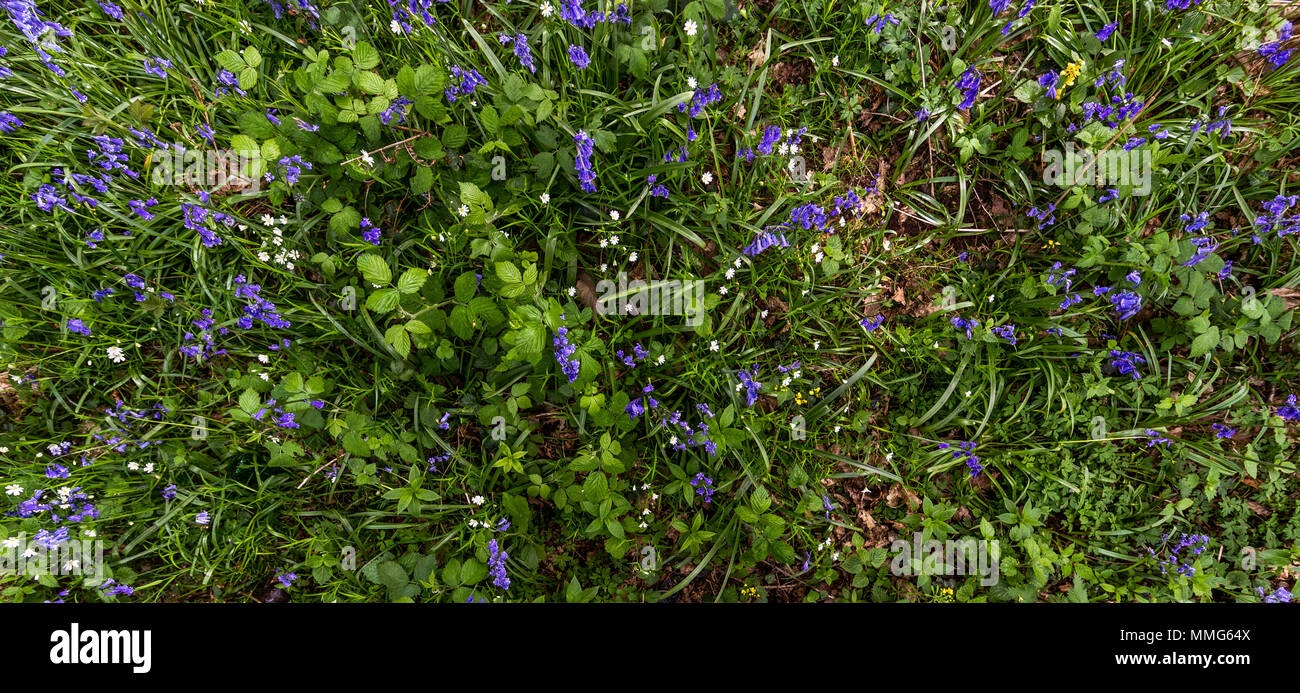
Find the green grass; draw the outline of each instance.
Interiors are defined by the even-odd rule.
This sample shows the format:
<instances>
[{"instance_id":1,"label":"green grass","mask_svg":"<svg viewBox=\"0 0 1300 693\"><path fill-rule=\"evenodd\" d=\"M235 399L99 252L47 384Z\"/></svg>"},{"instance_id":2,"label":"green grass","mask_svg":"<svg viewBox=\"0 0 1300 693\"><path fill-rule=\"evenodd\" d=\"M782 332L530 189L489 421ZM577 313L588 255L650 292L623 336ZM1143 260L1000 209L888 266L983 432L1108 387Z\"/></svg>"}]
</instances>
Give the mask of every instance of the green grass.
<instances>
[{"instance_id":1,"label":"green grass","mask_svg":"<svg viewBox=\"0 0 1300 693\"><path fill-rule=\"evenodd\" d=\"M1256 51L1284 18L1249 3L1208 1L1183 11L1133 3L1039 2L1004 35L1020 4L994 18L987 3L827 3L633 2L630 27L606 21L581 31L526 0L509 3L430 3L436 23L399 37L388 5L320 1L317 21L264 4L124 3L120 23L93 6L41 1L38 9L73 32L52 55L67 77L53 76L12 23L0 26L1 108L25 124L0 136L1 372L0 484L23 488L1 503L0 540L66 527L104 540L109 575L135 593L108 596L91 577L0 575L3 600L241 601L281 600L276 571L294 571L293 601L1255 601L1290 582L1299 553L1294 424L1277 414L1300 385L1292 319L1300 274L1295 235L1251 234L1265 202L1291 193L1297 118L1296 62L1273 69ZM274 178L255 191L154 183L159 151L136 145L130 127L202 151L199 123L215 131L215 148L258 149ZM1046 184L1043 161L1070 142L1116 152L1135 136L1152 156L1151 192ZM693 329L678 315L597 315L583 293L623 271L637 278L705 281L704 323ZM1000 578L896 574L890 563L914 531L929 539L998 540ZM121 139L136 180L117 171L103 193L79 184L99 205L41 211L33 197L55 172L102 173L85 155L100 134ZM1082 113L1117 60L1138 112L1110 129ZM76 523L17 511L39 489L91 492L99 516ZM784 228L788 244L751 257L741 249L809 203L831 215L825 228ZM244 275L291 325L241 327L235 276ZM674 450L672 410L695 426L703 403L716 456L697 446ZM1190 577L1157 562L1184 533L1209 537ZM771 127L805 132L798 152L737 159ZM134 424L122 453L105 415L116 406L169 410ZM596 193L582 192L574 163L577 131L593 136ZM1194 268L1187 220L1204 211L1218 248ZM183 354L204 308L212 311L215 355L202 360ZM562 374L552 340L564 324L581 366L575 383ZM181 206L198 204L233 221L202 221L223 243L205 246ZM693 98L688 78L723 95L696 119L677 110ZM1081 74L1053 100L1037 79L1082 60ZM449 103L453 66L477 70L487 83ZM1129 288L1142 295L1142 311L1122 321L1107 296ZM495 38L528 34L535 74ZM961 110L960 76L971 65L982 74L972 108ZM246 95L213 96L222 68L241 74ZM507 552L508 590L489 574L491 540ZM632 420L624 409L649 384L659 408ZM1114 370L1111 349L1139 354L1139 380ZM974 477L952 450L973 441L984 470ZM289 185L279 159L296 155L313 166ZM298 429L256 416L272 397ZM266 213L298 260L278 262ZM856 213L830 214L850 189L864 198ZM1221 117L1232 120L1230 136L1190 131ZM740 370L762 382L757 403L747 405ZM631 368L614 354L638 343L649 355ZM152 295L138 303L123 274L142 276ZM145 73L143 58L170 60L167 79ZM403 120L381 121L398 96L411 101ZM384 231L378 246L362 238L362 216ZM877 34L865 20L883 11L898 19ZM699 473L714 480L711 502L690 483ZM592 64L576 70L568 45L584 46ZM69 466L69 479L46 478L51 461ZM1072 291L1048 279L1074 267ZM148 221L127 204L153 198ZM53 461L47 446L65 441L72 451ZM73 317L91 327L89 337L65 329ZM1216 439L1212 423L1238 429L1232 439ZM1052 224L1025 215L1052 204ZM952 317L978 320L969 339ZM1111 21L1119 27L1106 42L1093 35ZM988 331L1012 325L1016 343ZM654 197L648 175L670 191Z\"/></svg>"}]
</instances>

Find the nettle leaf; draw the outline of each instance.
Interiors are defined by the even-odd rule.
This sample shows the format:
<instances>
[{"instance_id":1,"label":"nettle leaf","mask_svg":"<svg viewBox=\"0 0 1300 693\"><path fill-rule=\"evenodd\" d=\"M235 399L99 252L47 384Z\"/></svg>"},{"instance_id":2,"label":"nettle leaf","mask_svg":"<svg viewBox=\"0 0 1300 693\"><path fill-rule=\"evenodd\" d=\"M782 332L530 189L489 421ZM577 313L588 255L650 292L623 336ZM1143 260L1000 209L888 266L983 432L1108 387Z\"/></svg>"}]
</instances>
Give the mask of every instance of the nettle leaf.
<instances>
[{"instance_id":1,"label":"nettle leaf","mask_svg":"<svg viewBox=\"0 0 1300 693\"><path fill-rule=\"evenodd\" d=\"M370 283L383 286L391 282L392 274L388 264L378 255L368 253L359 258L358 266L364 278Z\"/></svg>"},{"instance_id":2,"label":"nettle leaf","mask_svg":"<svg viewBox=\"0 0 1300 693\"><path fill-rule=\"evenodd\" d=\"M417 268L412 268L405 271L399 278L397 288L403 294L412 294L417 292L422 288L428 277L428 271Z\"/></svg>"}]
</instances>

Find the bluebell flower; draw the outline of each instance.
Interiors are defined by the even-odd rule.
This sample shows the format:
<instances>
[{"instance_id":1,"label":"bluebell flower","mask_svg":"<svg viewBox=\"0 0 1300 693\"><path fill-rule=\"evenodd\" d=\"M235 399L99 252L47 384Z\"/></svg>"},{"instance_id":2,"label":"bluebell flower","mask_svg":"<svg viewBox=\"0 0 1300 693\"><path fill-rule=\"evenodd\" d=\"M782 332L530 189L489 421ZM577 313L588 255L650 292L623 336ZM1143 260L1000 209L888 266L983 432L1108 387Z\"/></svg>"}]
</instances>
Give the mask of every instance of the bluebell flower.
<instances>
[{"instance_id":1,"label":"bluebell flower","mask_svg":"<svg viewBox=\"0 0 1300 693\"><path fill-rule=\"evenodd\" d=\"M293 583L298 577L294 572L284 572L280 569L277 568L275 579L286 589L291 587Z\"/></svg>"},{"instance_id":2,"label":"bluebell flower","mask_svg":"<svg viewBox=\"0 0 1300 693\"><path fill-rule=\"evenodd\" d=\"M591 159L594 152L593 146L594 142L584 130L579 130L574 138L577 151L575 158L575 170L578 175L581 189L585 192L592 193L597 192L594 183L596 176Z\"/></svg>"},{"instance_id":3,"label":"bluebell flower","mask_svg":"<svg viewBox=\"0 0 1300 693\"><path fill-rule=\"evenodd\" d=\"M1136 366L1147 362L1137 353L1114 350L1109 351L1112 358L1111 365L1116 368L1120 374L1131 375L1133 380L1139 380L1142 376L1136 371Z\"/></svg>"},{"instance_id":4,"label":"bluebell flower","mask_svg":"<svg viewBox=\"0 0 1300 693\"><path fill-rule=\"evenodd\" d=\"M1297 406L1297 396L1293 394L1287 398L1285 405L1279 407L1274 413L1288 422L1300 422L1300 407Z\"/></svg>"},{"instance_id":5,"label":"bluebell flower","mask_svg":"<svg viewBox=\"0 0 1300 693\"><path fill-rule=\"evenodd\" d=\"M873 318L864 318L860 321L860 325L865 328L868 332L873 331L879 328L883 322L884 318L883 314L879 314Z\"/></svg>"},{"instance_id":6,"label":"bluebell flower","mask_svg":"<svg viewBox=\"0 0 1300 693\"><path fill-rule=\"evenodd\" d=\"M1110 298L1110 302L1114 307L1120 320L1126 320L1137 314L1142 309L1142 298L1140 295L1130 291L1124 291L1116 294Z\"/></svg>"},{"instance_id":7,"label":"bluebell flower","mask_svg":"<svg viewBox=\"0 0 1300 693\"><path fill-rule=\"evenodd\" d=\"M143 62L145 72L160 77L158 78L166 79L168 75L164 68L171 69L173 66L171 62L163 58L154 57L145 59Z\"/></svg>"},{"instance_id":8,"label":"bluebell flower","mask_svg":"<svg viewBox=\"0 0 1300 693\"><path fill-rule=\"evenodd\" d=\"M1216 423L1212 425L1215 432L1215 439L1231 438L1236 434L1237 429L1229 427L1225 425Z\"/></svg>"},{"instance_id":9,"label":"bluebell flower","mask_svg":"<svg viewBox=\"0 0 1300 693\"><path fill-rule=\"evenodd\" d=\"M1152 429L1146 429L1144 434L1148 436L1147 447L1152 447L1158 444L1162 444L1167 447L1171 444L1171 440L1162 436L1159 432Z\"/></svg>"},{"instance_id":10,"label":"bluebell flower","mask_svg":"<svg viewBox=\"0 0 1300 693\"><path fill-rule=\"evenodd\" d=\"M1288 41L1292 36L1293 27L1291 21L1284 21L1280 28L1277 40L1263 44L1257 49L1257 53L1266 58L1274 70L1281 68L1288 60L1295 48L1282 49L1282 44Z\"/></svg>"},{"instance_id":11,"label":"bluebell flower","mask_svg":"<svg viewBox=\"0 0 1300 693\"><path fill-rule=\"evenodd\" d=\"M1095 38L1103 42L1109 39L1118 26L1118 22L1113 22L1106 25L1095 34Z\"/></svg>"},{"instance_id":12,"label":"bluebell flower","mask_svg":"<svg viewBox=\"0 0 1300 693\"><path fill-rule=\"evenodd\" d=\"M958 107L959 110L969 110L973 105L978 94L980 84L981 76L979 72L974 66L970 66L961 75L956 84L957 89L963 94L963 98Z\"/></svg>"},{"instance_id":13,"label":"bluebell flower","mask_svg":"<svg viewBox=\"0 0 1300 693\"><path fill-rule=\"evenodd\" d=\"M498 587L507 591L511 583L506 571L506 562L509 554L500 548L496 539L492 539L489 543L489 548L490 554L489 565L490 573L493 577L493 584Z\"/></svg>"},{"instance_id":14,"label":"bluebell flower","mask_svg":"<svg viewBox=\"0 0 1300 693\"><path fill-rule=\"evenodd\" d=\"M17 129L24 126L24 122L7 111L0 111L0 131L7 133L12 133Z\"/></svg>"},{"instance_id":15,"label":"bluebell flower","mask_svg":"<svg viewBox=\"0 0 1300 693\"><path fill-rule=\"evenodd\" d=\"M1008 324L1006 325L990 328L990 332L1005 339L1013 346L1017 345L1017 340L1015 336L1016 326L1013 324Z\"/></svg>"},{"instance_id":16,"label":"bluebell flower","mask_svg":"<svg viewBox=\"0 0 1300 693\"><path fill-rule=\"evenodd\" d=\"M77 318L72 318L67 321L66 326L69 331L86 336L90 336L91 330L85 326L82 320Z\"/></svg>"},{"instance_id":17,"label":"bluebell flower","mask_svg":"<svg viewBox=\"0 0 1300 693\"><path fill-rule=\"evenodd\" d=\"M953 326L959 330L964 330L968 340L973 338L973 329L979 327L979 322L974 319L965 319L958 316L954 316L949 320Z\"/></svg>"},{"instance_id":18,"label":"bluebell flower","mask_svg":"<svg viewBox=\"0 0 1300 693\"><path fill-rule=\"evenodd\" d=\"M569 383L576 381L580 370L580 363L577 359L571 358L578 349L568 341L568 327L561 326L556 331L556 336L552 339L555 347L554 355Z\"/></svg>"},{"instance_id":19,"label":"bluebell flower","mask_svg":"<svg viewBox=\"0 0 1300 693\"><path fill-rule=\"evenodd\" d=\"M715 490L712 486L714 482L711 478L705 476L703 472L699 472L691 481L691 486L696 488L696 494L703 497L703 503L710 504Z\"/></svg>"}]
</instances>

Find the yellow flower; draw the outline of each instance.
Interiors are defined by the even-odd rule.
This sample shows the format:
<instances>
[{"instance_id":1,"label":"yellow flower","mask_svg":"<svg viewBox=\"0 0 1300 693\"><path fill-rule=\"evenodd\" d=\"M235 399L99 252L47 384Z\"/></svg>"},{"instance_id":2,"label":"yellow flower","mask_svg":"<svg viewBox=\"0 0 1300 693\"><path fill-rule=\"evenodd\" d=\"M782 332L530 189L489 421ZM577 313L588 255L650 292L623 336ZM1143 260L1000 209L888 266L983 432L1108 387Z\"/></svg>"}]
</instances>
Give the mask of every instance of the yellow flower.
<instances>
[{"instance_id":1,"label":"yellow flower","mask_svg":"<svg viewBox=\"0 0 1300 693\"><path fill-rule=\"evenodd\" d=\"M1061 76L1064 80L1056 91L1056 98L1059 99L1061 95L1067 88L1073 84L1076 79L1081 73L1081 71L1085 64L1083 60L1078 60L1067 65L1062 71Z\"/></svg>"}]
</instances>

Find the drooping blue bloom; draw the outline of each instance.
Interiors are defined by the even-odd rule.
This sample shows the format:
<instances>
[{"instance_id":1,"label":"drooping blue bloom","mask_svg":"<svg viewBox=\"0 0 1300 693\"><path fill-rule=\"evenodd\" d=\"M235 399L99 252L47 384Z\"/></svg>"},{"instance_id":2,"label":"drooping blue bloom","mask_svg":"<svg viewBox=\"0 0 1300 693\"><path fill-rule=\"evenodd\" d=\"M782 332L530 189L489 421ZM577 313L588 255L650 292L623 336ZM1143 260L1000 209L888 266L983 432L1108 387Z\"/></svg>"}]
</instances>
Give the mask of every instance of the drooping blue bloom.
<instances>
[{"instance_id":1,"label":"drooping blue bloom","mask_svg":"<svg viewBox=\"0 0 1300 693\"><path fill-rule=\"evenodd\" d=\"M1212 425L1215 432L1215 438L1220 439L1228 438L1229 439L1236 435L1237 429L1229 427L1225 425L1216 423Z\"/></svg>"},{"instance_id":2,"label":"drooping blue bloom","mask_svg":"<svg viewBox=\"0 0 1300 693\"><path fill-rule=\"evenodd\" d=\"M579 360L571 358L578 349L569 342L567 337L568 327L561 326L556 331L556 336L552 339L555 347L554 355L569 383L574 382L578 377L581 365Z\"/></svg>"},{"instance_id":3,"label":"drooping blue bloom","mask_svg":"<svg viewBox=\"0 0 1300 693\"><path fill-rule=\"evenodd\" d=\"M979 327L979 321L972 319L965 319L958 316L954 316L949 320L953 326L959 330L964 330L968 340L973 338L973 330Z\"/></svg>"},{"instance_id":4,"label":"drooping blue bloom","mask_svg":"<svg viewBox=\"0 0 1300 693\"><path fill-rule=\"evenodd\" d=\"M696 488L696 494L703 497L703 503L710 504L714 493L716 489L713 488L713 479L705 476L703 472L699 472L691 481L691 486Z\"/></svg>"},{"instance_id":5,"label":"drooping blue bloom","mask_svg":"<svg viewBox=\"0 0 1300 693\"><path fill-rule=\"evenodd\" d=\"M584 69L589 65L591 61L584 49L580 46L571 44L567 50L567 54L572 64L580 70Z\"/></svg>"},{"instance_id":6,"label":"drooping blue bloom","mask_svg":"<svg viewBox=\"0 0 1300 693\"><path fill-rule=\"evenodd\" d=\"M298 577L294 572L283 572L281 569L277 568L275 579L286 589L291 587L293 583Z\"/></svg>"},{"instance_id":7,"label":"drooping blue bloom","mask_svg":"<svg viewBox=\"0 0 1300 693\"><path fill-rule=\"evenodd\" d=\"M24 126L24 122L7 111L0 111L0 131L11 133L17 129Z\"/></svg>"},{"instance_id":8,"label":"drooping blue bloom","mask_svg":"<svg viewBox=\"0 0 1300 693\"><path fill-rule=\"evenodd\" d=\"M753 257L760 254L770 247L790 247L783 233L778 232L765 229L757 234L751 244L742 249L742 254ZM779 227L768 227L771 228L781 228Z\"/></svg>"},{"instance_id":9,"label":"drooping blue bloom","mask_svg":"<svg viewBox=\"0 0 1300 693\"><path fill-rule=\"evenodd\" d=\"M1098 40L1104 42L1110 38L1118 26L1118 22L1113 22L1106 25L1094 35Z\"/></svg>"},{"instance_id":10,"label":"drooping blue bloom","mask_svg":"<svg viewBox=\"0 0 1300 693\"><path fill-rule=\"evenodd\" d=\"M90 336L91 330L85 326L82 320L78 318L72 318L67 321L66 326L69 331L86 336Z\"/></svg>"},{"instance_id":11,"label":"drooping blue bloom","mask_svg":"<svg viewBox=\"0 0 1300 693\"><path fill-rule=\"evenodd\" d=\"M1297 396L1293 394L1287 398L1285 405L1279 407L1274 413L1288 422L1300 422L1300 407L1297 406Z\"/></svg>"},{"instance_id":12,"label":"drooping blue bloom","mask_svg":"<svg viewBox=\"0 0 1300 693\"><path fill-rule=\"evenodd\" d=\"M143 62L145 72L160 77L158 78L166 79L168 75L166 70L173 67L171 62L163 58L154 57L145 59Z\"/></svg>"},{"instance_id":13,"label":"drooping blue bloom","mask_svg":"<svg viewBox=\"0 0 1300 693\"><path fill-rule=\"evenodd\" d=\"M884 318L883 314L879 314L873 318L864 318L860 321L860 325L863 327L869 332L873 331L879 328L883 322Z\"/></svg>"},{"instance_id":14,"label":"drooping blue bloom","mask_svg":"<svg viewBox=\"0 0 1300 693\"><path fill-rule=\"evenodd\" d=\"M1291 21L1285 21L1280 28L1277 40L1263 44L1257 49L1257 53L1266 58L1274 70L1281 68L1289 59L1295 48L1282 49L1282 44L1288 41L1292 36L1293 27Z\"/></svg>"},{"instance_id":15,"label":"drooping blue bloom","mask_svg":"<svg viewBox=\"0 0 1300 693\"><path fill-rule=\"evenodd\" d=\"M1112 358L1111 365L1116 368L1120 374L1131 375L1133 380L1139 380L1141 376L1136 369L1137 365L1146 363L1145 359L1137 353L1117 350L1111 350L1110 355Z\"/></svg>"},{"instance_id":16,"label":"drooping blue bloom","mask_svg":"<svg viewBox=\"0 0 1300 693\"><path fill-rule=\"evenodd\" d=\"M489 543L490 558L489 563L490 573L493 577L493 584L498 587L507 591L511 583L506 571L506 562L509 554L500 548L496 539L492 539Z\"/></svg>"},{"instance_id":17,"label":"drooping blue bloom","mask_svg":"<svg viewBox=\"0 0 1300 693\"><path fill-rule=\"evenodd\" d=\"M1015 336L1016 326L1013 324L1008 324L1006 325L990 328L990 332L1005 339L1013 346L1017 345L1017 340Z\"/></svg>"},{"instance_id":18,"label":"drooping blue bloom","mask_svg":"<svg viewBox=\"0 0 1300 693\"><path fill-rule=\"evenodd\" d=\"M1142 308L1142 296L1130 291L1124 291L1116 294L1110 298L1110 302L1114 307L1120 320L1126 320L1137 314Z\"/></svg>"},{"instance_id":19,"label":"drooping blue bloom","mask_svg":"<svg viewBox=\"0 0 1300 693\"><path fill-rule=\"evenodd\" d=\"M979 72L974 66L970 66L961 75L956 84L957 89L962 93L963 99L958 106L958 110L969 110L973 105L978 94L980 84L981 76Z\"/></svg>"},{"instance_id":20,"label":"drooping blue bloom","mask_svg":"<svg viewBox=\"0 0 1300 693\"><path fill-rule=\"evenodd\" d=\"M594 140L583 130L579 130L574 138L576 145L575 167L580 183L581 189L585 192L592 193L596 192L595 180L596 174L592 165L592 158L594 151Z\"/></svg>"}]
</instances>

